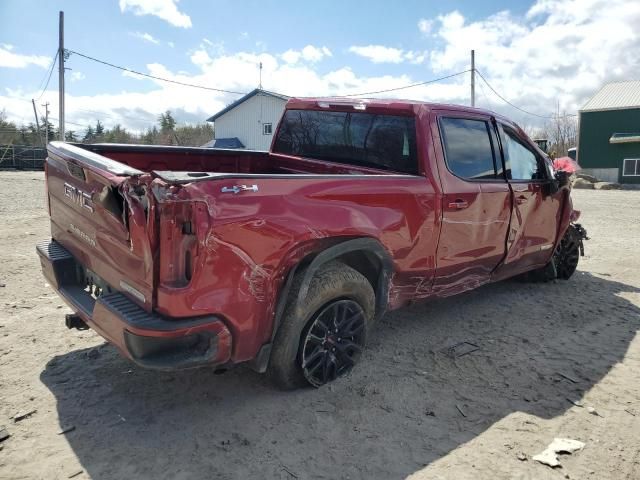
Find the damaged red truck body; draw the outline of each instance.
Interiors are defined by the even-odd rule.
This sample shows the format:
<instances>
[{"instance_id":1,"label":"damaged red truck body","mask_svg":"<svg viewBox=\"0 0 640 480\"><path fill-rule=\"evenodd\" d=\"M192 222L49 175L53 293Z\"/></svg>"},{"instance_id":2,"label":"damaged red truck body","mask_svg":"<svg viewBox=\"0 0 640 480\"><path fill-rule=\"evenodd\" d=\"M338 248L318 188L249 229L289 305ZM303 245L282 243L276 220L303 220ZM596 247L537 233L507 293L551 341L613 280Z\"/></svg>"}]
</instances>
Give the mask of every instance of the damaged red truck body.
<instances>
[{"instance_id":1,"label":"damaged red truck body","mask_svg":"<svg viewBox=\"0 0 640 480\"><path fill-rule=\"evenodd\" d=\"M461 293L487 283L523 274L538 278L569 278L576 268L586 233L575 221L567 179L514 123L493 113L465 107L390 100L346 100L330 99L290 99L269 152L154 146L49 144L45 170L52 239L37 245L45 277L76 313L66 317L69 328L91 327L137 364L154 369L176 369L208 365L223 369L245 361L261 373L268 370L280 386L322 385L351 370L381 315L417 299Z\"/></svg>"}]
</instances>

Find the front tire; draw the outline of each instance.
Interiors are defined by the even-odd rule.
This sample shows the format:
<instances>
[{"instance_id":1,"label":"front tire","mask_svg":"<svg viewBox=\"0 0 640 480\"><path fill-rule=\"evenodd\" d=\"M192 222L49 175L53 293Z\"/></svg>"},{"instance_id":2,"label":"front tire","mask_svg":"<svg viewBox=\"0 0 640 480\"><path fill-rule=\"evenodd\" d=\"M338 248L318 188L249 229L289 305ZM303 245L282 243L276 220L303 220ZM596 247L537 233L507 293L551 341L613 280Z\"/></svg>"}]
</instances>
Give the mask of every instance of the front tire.
<instances>
[{"instance_id":1,"label":"front tire","mask_svg":"<svg viewBox=\"0 0 640 480\"><path fill-rule=\"evenodd\" d=\"M309 385L319 387L348 373L358 361L365 345L375 308L375 296L372 286L362 274L348 266L336 261L322 266L312 278L305 298L298 297L304 274L298 274L294 280L281 325L275 337L268 370L268 374L277 385L285 390Z\"/></svg>"},{"instance_id":2,"label":"front tire","mask_svg":"<svg viewBox=\"0 0 640 480\"><path fill-rule=\"evenodd\" d=\"M582 251L581 243L582 239L579 231L574 225L570 225L554 253L553 260L556 270L557 278L567 280L574 274L577 268Z\"/></svg>"}]
</instances>

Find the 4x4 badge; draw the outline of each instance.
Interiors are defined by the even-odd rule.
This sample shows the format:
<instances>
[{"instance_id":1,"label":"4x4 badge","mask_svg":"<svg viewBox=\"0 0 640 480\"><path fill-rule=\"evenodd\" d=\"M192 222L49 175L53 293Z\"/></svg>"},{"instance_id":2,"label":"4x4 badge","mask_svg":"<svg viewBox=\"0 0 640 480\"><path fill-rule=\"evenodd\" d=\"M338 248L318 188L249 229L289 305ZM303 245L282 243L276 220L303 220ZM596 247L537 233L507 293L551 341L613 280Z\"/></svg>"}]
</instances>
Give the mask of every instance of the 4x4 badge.
<instances>
[{"instance_id":1,"label":"4x4 badge","mask_svg":"<svg viewBox=\"0 0 640 480\"><path fill-rule=\"evenodd\" d=\"M224 193L232 193L237 194L243 191L249 191L258 192L258 186L254 184L254 185L249 186L245 185L235 185L231 187L222 187L221 192Z\"/></svg>"}]
</instances>

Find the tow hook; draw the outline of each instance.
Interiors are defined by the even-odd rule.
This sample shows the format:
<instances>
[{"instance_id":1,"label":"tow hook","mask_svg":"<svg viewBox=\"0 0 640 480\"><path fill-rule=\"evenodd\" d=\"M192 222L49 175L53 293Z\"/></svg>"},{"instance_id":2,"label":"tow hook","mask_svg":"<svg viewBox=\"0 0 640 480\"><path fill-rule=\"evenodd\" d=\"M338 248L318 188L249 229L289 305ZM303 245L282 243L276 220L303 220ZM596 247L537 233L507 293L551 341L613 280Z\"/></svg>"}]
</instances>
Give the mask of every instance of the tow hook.
<instances>
[{"instance_id":1,"label":"tow hook","mask_svg":"<svg viewBox=\"0 0 640 480\"><path fill-rule=\"evenodd\" d=\"M87 330L90 328L77 314L67 314L65 317L65 324L68 329Z\"/></svg>"}]
</instances>

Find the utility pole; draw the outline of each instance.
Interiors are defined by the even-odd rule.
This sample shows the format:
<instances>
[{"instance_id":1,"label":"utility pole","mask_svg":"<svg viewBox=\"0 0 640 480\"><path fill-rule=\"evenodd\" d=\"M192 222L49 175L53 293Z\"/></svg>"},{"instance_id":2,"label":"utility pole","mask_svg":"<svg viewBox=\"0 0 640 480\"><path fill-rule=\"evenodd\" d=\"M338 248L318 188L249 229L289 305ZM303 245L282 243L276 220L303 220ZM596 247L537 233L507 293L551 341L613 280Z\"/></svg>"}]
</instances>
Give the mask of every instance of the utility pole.
<instances>
[{"instance_id":1,"label":"utility pole","mask_svg":"<svg viewBox=\"0 0 640 480\"><path fill-rule=\"evenodd\" d=\"M475 50L471 50L471 106L475 108Z\"/></svg>"},{"instance_id":2,"label":"utility pole","mask_svg":"<svg viewBox=\"0 0 640 480\"><path fill-rule=\"evenodd\" d=\"M48 120L49 110L49 102L47 102L41 106L45 107L45 126L44 124L45 130L45 136L46 140L45 142L45 146L47 146L49 142L49 124Z\"/></svg>"},{"instance_id":3,"label":"utility pole","mask_svg":"<svg viewBox=\"0 0 640 480\"><path fill-rule=\"evenodd\" d=\"M59 11L59 48L58 52L59 66L59 134L61 142L65 140L65 104L64 63L65 50L64 49L64 11Z\"/></svg>"},{"instance_id":4,"label":"utility pole","mask_svg":"<svg viewBox=\"0 0 640 480\"><path fill-rule=\"evenodd\" d=\"M42 138L39 121L37 112L34 99L32 99L32 102L34 113L36 124L38 134L40 141L41 144L42 142Z\"/></svg>"}]
</instances>

